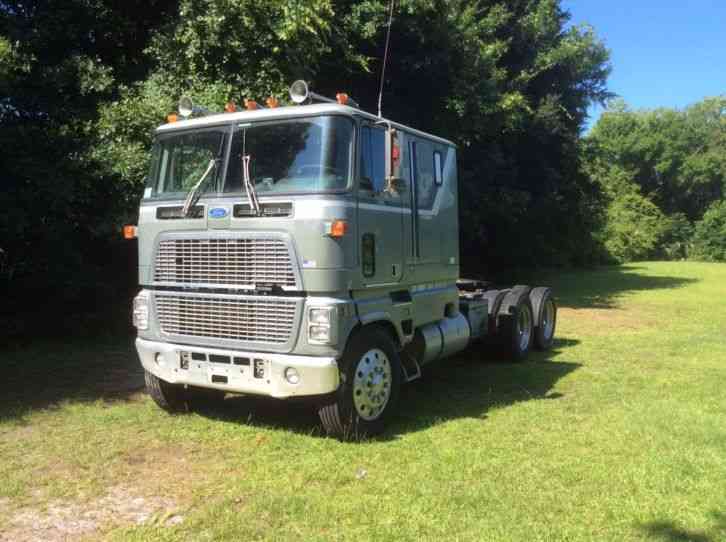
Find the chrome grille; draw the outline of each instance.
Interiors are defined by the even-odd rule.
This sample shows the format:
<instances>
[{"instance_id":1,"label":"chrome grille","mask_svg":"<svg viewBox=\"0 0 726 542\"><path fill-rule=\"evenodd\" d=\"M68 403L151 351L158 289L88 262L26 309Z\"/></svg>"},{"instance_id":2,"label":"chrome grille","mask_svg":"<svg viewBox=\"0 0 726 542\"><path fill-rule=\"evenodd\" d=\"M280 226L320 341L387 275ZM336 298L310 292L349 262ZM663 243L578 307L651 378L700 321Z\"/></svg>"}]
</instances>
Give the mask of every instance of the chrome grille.
<instances>
[{"instance_id":1,"label":"chrome grille","mask_svg":"<svg viewBox=\"0 0 726 542\"><path fill-rule=\"evenodd\" d=\"M297 304L295 300L258 298L254 299L226 298L210 296L184 296L156 293L156 307L157 317L162 331L167 334L200 337L220 338L247 342L281 344L289 342L295 318Z\"/></svg>"},{"instance_id":2,"label":"chrome grille","mask_svg":"<svg viewBox=\"0 0 726 542\"><path fill-rule=\"evenodd\" d=\"M287 245L283 240L264 238L212 238L208 239L167 239L160 241L157 251L154 274L154 279L156 283L251 287L262 284L275 284L285 288L296 288L296 279Z\"/></svg>"}]
</instances>

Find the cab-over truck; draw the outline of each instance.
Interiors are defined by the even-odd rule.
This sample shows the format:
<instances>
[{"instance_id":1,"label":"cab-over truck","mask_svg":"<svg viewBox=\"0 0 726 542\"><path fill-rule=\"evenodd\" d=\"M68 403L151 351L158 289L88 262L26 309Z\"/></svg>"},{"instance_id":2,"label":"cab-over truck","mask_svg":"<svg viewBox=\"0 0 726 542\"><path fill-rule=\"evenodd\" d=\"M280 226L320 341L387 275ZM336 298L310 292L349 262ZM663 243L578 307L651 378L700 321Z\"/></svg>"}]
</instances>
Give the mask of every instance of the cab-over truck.
<instances>
[{"instance_id":1,"label":"cab-over truck","mask_svg":"<svg viewBox=\"0 0 726 542\"><path fill-rule=\"evenodd\" d=\"M305 82L296 82L290 90L294 105L280 107L276 99L268 99L266 109L250 101L243 110L229 102L224 113L210 114L183 98L178 111L156 130L151 164L136 226L126 227L127 237L138 237L140 292L133 302L133 320L138 332L136 347L145 372L147 391L159 406L170 411L185 411L198 400L234 392L283 399L307 397L317 406L324 430L333 435L370 435L380 432L397 407L400 385L420 377L422 366L454 355L476 340L504 351L515 361L525 358L531 347L546 349L552 345L557 311L550 289L519 285L500 291L483 282L460 280L456 146L450 141L364 112L343 93L330 101L309 91Z\"/></svg>"}]
</instances>

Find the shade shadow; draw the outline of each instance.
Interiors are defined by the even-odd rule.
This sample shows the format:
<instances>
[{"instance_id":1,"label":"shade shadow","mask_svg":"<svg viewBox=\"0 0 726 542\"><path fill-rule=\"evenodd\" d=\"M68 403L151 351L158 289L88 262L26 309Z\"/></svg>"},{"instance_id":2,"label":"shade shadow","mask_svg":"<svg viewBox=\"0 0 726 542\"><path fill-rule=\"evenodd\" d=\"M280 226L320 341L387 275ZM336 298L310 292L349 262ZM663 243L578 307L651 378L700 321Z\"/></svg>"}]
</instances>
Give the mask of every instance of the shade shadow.
<instances>
[{"instance_id":1,"label":"shade shadow","mask_svg":"<svg viewBox=\"0 0 726 542\"><path fill-rule=\"evenodd\" d=\"M710 513L714 519L714 524L709 530L696 530L686 529L680 526L675 521L665 520L655 521L639 525L639 529L643 531L650 539L659 540L665 542L720 542L726 539L726 514L716 511Z\"/></svg>"},{"instance_id":2,"label":"shade shadow","mask_svg":"<svg viewBox=\"0 0 726 542\"><path fill-rule=\"evenodd\" d=\"M559 275L551 274L549 283L554 289L560 306L579 309L584 308L612 308L616 306L618 297L633 292L652 290L681 288L697 282L695 278L652 275L641 274L642 267L628 265L603 267L582 274L570 272Z\"/></svg>"},{"instance_id":3,"label":"shade shadow","mask_svg":"<svg viewBox=\"0 0 726 542\"><path fill-rule=\"evenodd\" d=\"M131 338L122 338L112 342L76 341L72 342L48 341L34 345L0 350L0 357L3 361L3 377L0 381L0 419L13 419L21 421L32 410L51 408L64 401L87 402L102 400L111 402L127 400L141 391L144 385L143 371L140 364Z\"/></svg>"}]
</instances>

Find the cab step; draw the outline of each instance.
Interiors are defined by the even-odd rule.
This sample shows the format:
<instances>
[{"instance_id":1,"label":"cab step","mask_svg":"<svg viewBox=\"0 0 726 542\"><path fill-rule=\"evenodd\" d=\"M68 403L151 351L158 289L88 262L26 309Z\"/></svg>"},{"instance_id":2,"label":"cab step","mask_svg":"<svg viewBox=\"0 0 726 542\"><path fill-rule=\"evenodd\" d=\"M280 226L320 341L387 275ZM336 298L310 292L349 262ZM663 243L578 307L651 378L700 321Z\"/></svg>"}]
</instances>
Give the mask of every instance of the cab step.
<instances>
[{"instance_id":1,"label":"cab step","mask_svg":"<svg viewBox=\"0 0 726 542\"><path fill-rule=\"evenodd\" d=\"M417 360L409 353L404 350L401 353L401 365L403 370L405 382L410 382L420 378L422 374L421 368Z\"/></svg>"}]
</instances>

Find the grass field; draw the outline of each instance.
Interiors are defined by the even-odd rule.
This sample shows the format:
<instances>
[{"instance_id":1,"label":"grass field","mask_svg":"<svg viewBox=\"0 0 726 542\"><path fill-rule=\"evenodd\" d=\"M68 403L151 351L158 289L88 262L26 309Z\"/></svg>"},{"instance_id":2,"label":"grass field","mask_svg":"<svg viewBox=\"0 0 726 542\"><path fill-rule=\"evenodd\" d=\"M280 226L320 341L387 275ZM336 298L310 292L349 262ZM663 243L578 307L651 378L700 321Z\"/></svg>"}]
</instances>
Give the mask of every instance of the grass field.
<instances>
[{"instance_id":1,"label":"grass field","mask_svg":"<svg viewBox=\"0 0 726 542\"><path fill-rule=\"evenodd\" d=\"M47 343L1 350L4 369L0 392L0 540L106 539L111 540L590 540L726 541L726 265L678 262L641 264L551 276L560 304L556 349L518 365L495 362L475 349L437 366L426 378L404 389L399 417L382 439L355 445L322 437L315 414L298 405L229 397L222 406L186 416L168 416L140 391L140 372L129 338L99 344Z\"/></svg>"}]
</instances>

